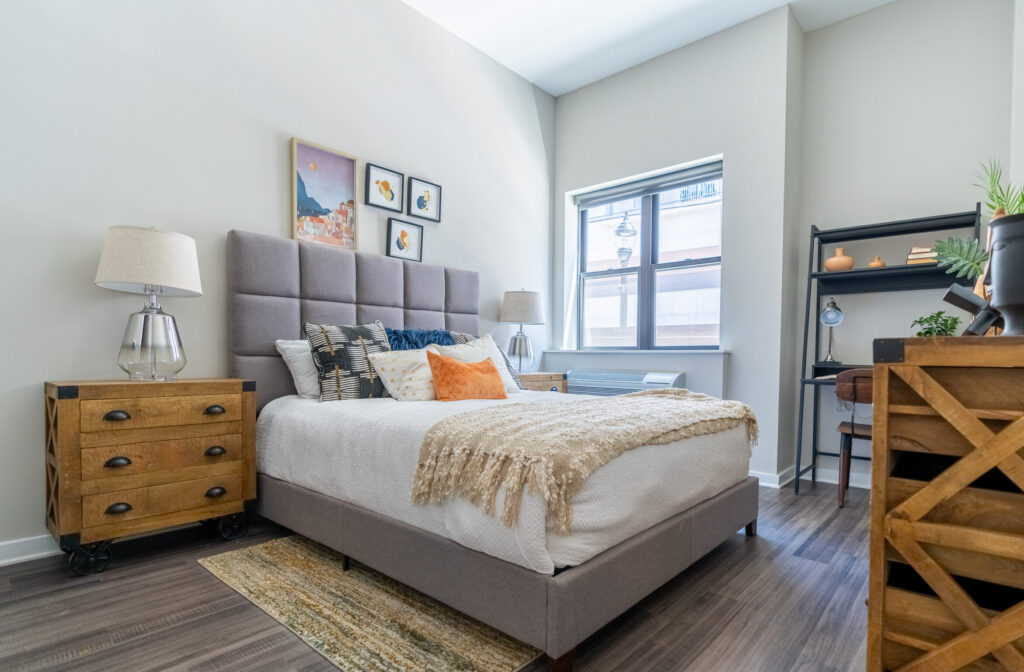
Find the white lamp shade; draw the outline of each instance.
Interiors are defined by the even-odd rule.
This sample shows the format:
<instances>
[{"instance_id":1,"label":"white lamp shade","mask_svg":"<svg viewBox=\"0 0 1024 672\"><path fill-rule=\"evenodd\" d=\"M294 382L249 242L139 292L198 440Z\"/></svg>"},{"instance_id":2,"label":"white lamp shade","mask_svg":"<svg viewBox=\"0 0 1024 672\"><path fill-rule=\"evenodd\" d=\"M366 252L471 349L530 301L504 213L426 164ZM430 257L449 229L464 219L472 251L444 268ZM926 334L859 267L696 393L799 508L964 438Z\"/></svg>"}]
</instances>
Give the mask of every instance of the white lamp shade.
<instances>
[{"instance_id":1,"label":"white lamp shade","mask_svg":"<svg viewBox=\"0 0 1024 672\"><path fill-rule=\"evenodd\" d=\"M540 325L544 323L544 315L540 292L520 290L521 291L508 291L504 293L500 314L500 322Z\"/></svg>"},{"instance_id":2,"label":"white lamp shade","mask_svg":"<svg viewBox=\"0 0 1024 672\"><path fill-rule=\"evenodd\" d=\"M101 287L125 292L147 294L146 287L160 287L160 293L169 296L202 296L202 291L195 240L182 234L152 228L128 226L109 227L95 278L95 284Z\"/></svg>"}]
</instances>

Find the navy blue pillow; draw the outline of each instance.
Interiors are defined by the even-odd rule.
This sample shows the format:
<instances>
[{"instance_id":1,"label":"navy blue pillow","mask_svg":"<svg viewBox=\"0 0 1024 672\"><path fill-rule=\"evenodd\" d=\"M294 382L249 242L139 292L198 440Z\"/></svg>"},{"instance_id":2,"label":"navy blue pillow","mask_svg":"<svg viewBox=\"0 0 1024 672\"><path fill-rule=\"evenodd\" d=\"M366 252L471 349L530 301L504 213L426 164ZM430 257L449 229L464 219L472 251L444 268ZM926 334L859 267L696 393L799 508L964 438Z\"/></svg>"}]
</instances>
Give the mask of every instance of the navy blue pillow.
<instances>
[{"instance_id":1,"label":"navy blue pillow","mask_svg":"<svg viewBox=\"0 0 1024 672\"><path fill-rule=\"evenodd\" d=\"M431 344L442 345L454 345L455 341L450 332L443 330L428 330L416 329L402 330L389 328L385 330L392 350L404 350L421 349Z\"/></svg>"}]
</instances>

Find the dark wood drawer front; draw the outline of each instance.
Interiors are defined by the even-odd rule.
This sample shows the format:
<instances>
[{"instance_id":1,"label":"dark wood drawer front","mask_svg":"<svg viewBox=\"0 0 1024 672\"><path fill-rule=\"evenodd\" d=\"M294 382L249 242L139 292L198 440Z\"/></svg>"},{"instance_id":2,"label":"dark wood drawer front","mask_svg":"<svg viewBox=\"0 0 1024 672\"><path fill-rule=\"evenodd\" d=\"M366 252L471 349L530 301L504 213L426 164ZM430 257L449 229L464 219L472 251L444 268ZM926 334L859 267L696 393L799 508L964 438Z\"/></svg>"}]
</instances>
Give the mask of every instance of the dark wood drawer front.
<instances>
[{"instance_id":1,"label":"dark wood drawer front","mask_svg":"<svg viewBox=\"0 0 1024 672\"><path fill-rule=\"evenodd\" d=\"M173 397L144 397L132 399L84 400L80 403L81 431L86 432L109 430L120 430L180 425L190 425L234 421L241 419L242 403L240 394L223 394Z\"/></svg>"},{"instance_id":2,"label":"dark wood drawer front","mask_svg":"<svg viewBox=\"0 0 1024 672\"><path fill-rule=\"evenodd\" d=\"M234 434L186 439L107 446L82 450L82 480L86 481L149 472L221 463L241 459L241 435Z\"/></svg>"},{"instance_id":3,"label":"dark wood drawer front","mask_svg":"<svg viewBox=\"0 0 1024 672\"><path fill-rule=\"evenodd\" d=\"M82 511L83 527L90 527L198 508L213 504L240 500L242 496L243 474L237 473L189 481L87 496L82 498Z\"/></svg>"}]
</instances>

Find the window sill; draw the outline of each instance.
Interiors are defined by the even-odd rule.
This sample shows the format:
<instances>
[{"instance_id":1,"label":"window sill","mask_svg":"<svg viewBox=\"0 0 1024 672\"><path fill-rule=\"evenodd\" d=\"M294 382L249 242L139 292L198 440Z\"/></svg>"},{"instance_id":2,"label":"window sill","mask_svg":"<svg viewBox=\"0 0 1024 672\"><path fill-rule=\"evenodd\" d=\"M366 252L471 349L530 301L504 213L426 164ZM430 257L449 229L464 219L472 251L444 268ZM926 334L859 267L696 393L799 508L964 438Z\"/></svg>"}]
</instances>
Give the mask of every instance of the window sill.
<instances>
[{"instance_id":1,"label":"window sill","mask_svg":"<svg viewBox=\"0 0 1024 672\"><path fill-rule=\"evenodd\" d=\"M673 356L686 355L728 355L731 351L720 349L665 349L649 350L627 349L546 349L543 354L568 354L577 355L581 354L600 355L669 355Z\"/></svg>"}]
</instances>

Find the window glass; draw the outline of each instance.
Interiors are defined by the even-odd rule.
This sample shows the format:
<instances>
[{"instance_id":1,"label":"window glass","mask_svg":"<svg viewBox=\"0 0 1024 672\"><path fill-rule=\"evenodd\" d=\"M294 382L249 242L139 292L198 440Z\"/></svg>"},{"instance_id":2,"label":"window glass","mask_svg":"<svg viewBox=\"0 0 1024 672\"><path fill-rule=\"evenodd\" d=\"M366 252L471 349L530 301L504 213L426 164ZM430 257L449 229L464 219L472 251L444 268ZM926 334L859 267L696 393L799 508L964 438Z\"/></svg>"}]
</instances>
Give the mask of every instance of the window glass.
<instances>
[{"instance_id":1,"label":"window glass","mask_svg":"<svg viewBox=\"0 0 1024 672\"><path fill-rule=\"evenodd\" d=\"M687 267L655 272L656 297L654 346L717 346L719 341L721 265L716 264L707 266Z\"/></svg>"},{"instance_id":2,"label":"window glass","mask_svg":"<svg viewBox=\"0 0 1024 672\"><path fill-rule=\"evenodd\" d=\"M586 262L586 272L599 271L638 266L641 258L641 198L631 198L587 209Z\"/></svg>"},{"instance_id":3,"label":"window glass","mask_svg":"<svg viewBox=\"0 0 1024 672\"><path fill-rule=\"evenodd\" d=\"M583 347L637 347L637 273L585 278L583 285Z\"/></svg>"},{"instance_id":4,"label":"window glass","mask_svg":"<svg viewBox=\"0 0 1024 672\"><path fill-rule=\"evenodd\" d=\"M722 215L721 178L668 190L659 193L657 258L654 262L659 264L721 256L721 227Z\"/></svg>"}]
</instances>

